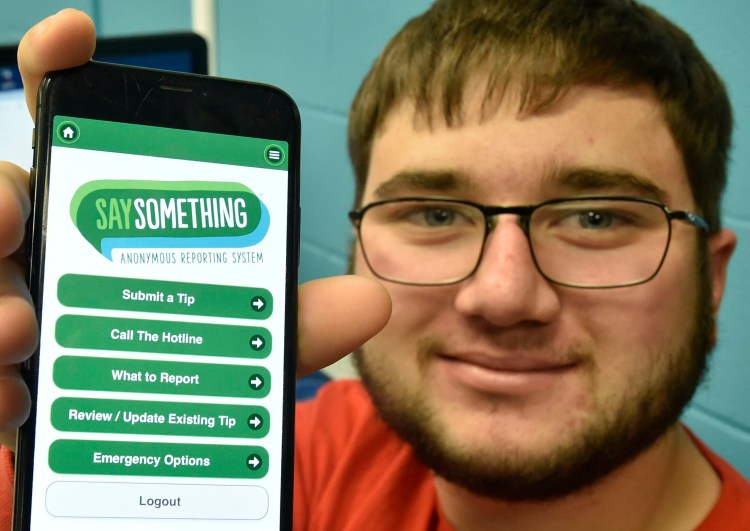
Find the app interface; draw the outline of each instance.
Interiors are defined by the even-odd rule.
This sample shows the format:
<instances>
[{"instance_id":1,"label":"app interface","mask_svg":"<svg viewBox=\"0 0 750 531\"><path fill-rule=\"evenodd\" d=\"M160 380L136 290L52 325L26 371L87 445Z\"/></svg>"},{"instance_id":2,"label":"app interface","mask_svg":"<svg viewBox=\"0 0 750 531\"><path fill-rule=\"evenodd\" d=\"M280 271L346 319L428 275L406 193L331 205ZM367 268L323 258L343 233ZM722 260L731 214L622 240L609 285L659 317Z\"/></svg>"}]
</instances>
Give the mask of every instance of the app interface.
<instances>
[{"instance_id":1,"label":"app interface","mask_svg":"<svg viewBox=\"0 0 750 531\"><path fill-rule=\"evenodd\" d=\"M284 142L56 116L53 124L46 232L32 516L32 530L202 529L276 529L279 519L287 225L288 145Z\"/></svg>"}]
</instances>

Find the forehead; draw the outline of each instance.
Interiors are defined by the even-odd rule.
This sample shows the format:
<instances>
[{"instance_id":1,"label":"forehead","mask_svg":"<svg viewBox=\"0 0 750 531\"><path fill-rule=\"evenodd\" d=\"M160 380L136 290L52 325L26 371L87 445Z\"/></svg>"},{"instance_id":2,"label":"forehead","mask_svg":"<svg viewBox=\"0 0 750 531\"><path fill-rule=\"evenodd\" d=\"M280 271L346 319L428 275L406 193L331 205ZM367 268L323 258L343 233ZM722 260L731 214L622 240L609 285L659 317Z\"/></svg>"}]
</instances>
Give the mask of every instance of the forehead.
<instances>
[{"instance_id":1,"label":"forehead","mask_svg":"<svg viewBox=\"0 0 750 531\"><path fill-rule=\"evenodd\" d=\"M554 105L542 112L522 116L512 98L502 102L492 114L483 116L481 99L468 94L461 123L450 127L438 119L428 126L409 102L397 106L388 116L373 142L368 178L364 193L364 203L391 195L414 195L433 186L440 195L465 195L485 203L508 204L530 203L559 196L573 195L578 192L623 193L652 196L671 206L686 208L693 202L681 154L668 128L658 101L648 89L615 89L603 87L574 87Z\"/></svg>"}]
</instances>

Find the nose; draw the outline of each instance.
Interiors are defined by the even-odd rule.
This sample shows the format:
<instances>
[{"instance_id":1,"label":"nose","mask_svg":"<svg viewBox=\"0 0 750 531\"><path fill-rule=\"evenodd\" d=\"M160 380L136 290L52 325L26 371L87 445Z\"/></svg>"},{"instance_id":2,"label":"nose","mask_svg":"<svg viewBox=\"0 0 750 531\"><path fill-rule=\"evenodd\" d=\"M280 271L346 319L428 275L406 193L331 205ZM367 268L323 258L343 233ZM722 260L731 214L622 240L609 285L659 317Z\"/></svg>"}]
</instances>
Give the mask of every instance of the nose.
<instances>
[{"instance_id":1,"label":"nose","mask_svg":"<svg viewBox=\"0 0 750 531\"><path fill-rule=\"evenodd\" d=\"M481 317L494 325L506 327L525 322L547 323L554 319L560 309L560 301L557 289L542 276L534 263L527 237L514 216L500 216L494 229L489 235L485 244L484 252L475 274L460 284L455 300L457 310L467 315Z\"/></svg>"}]
</instances>

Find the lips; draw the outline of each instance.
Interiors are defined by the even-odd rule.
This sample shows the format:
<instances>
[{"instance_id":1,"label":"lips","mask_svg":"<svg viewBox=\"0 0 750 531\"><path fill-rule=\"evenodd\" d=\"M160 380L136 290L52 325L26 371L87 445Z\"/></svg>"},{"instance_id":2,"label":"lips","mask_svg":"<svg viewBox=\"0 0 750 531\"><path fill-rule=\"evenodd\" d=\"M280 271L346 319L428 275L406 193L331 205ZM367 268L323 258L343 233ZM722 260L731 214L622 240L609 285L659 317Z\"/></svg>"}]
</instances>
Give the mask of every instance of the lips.
<instances>
[{"instance_id":1,"label":"lips","mask_svg":"<svg viewBox=\"0 0 750 531\"><path fill-rule=\"evenodd\" d=\"M566 360L545 356L523 355L496 355L471 352L473 353L435 353L431 356L438 378L447 384L481 392L499 395L521 395L542 392L562 383L567 379L578 374L583 362L570 356Z\"/></svg>"},{"instance_id":2,"label":"lips","mask_svg":"<svg viewBox=\"0 0 750 531\"><path fill-rule=\"evenodd\" d=\"M578 364L578 361L572 360L562 360L540 357L532 357L520 355L502 356L496 356L470 353L468 354L439 354L438 356L448 361L475 365L484 369L505 372L551 372L568 369Z\"/></svg>"}]
</instances>

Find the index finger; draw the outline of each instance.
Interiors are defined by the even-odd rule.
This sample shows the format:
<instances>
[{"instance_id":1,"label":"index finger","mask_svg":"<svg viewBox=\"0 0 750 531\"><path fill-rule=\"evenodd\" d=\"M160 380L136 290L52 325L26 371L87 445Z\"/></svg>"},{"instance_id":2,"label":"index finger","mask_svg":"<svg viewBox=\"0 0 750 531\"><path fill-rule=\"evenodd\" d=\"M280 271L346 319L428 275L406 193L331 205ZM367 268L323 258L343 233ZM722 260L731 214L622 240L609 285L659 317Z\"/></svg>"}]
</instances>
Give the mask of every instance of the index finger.
<instances>
[{"instance_id":1,"label":"index finger","mask_svg":"<svg viewBox=\"0 0 750 531\"><path fill-rule=\"evenodd\" d=\"M18 62L24 87L27 106L33 118L35 117L36 98L39 85L45 74L51 71L74 67L84 63L91 59L95 48L95 31L93 21L84 12L73 9L66 9L45 19L30 29L24 36L19 44L18 53Z\"/></svg>"}]
</instances>

